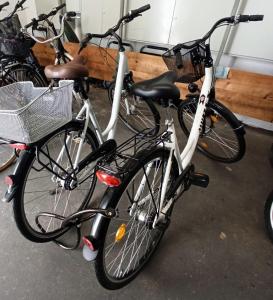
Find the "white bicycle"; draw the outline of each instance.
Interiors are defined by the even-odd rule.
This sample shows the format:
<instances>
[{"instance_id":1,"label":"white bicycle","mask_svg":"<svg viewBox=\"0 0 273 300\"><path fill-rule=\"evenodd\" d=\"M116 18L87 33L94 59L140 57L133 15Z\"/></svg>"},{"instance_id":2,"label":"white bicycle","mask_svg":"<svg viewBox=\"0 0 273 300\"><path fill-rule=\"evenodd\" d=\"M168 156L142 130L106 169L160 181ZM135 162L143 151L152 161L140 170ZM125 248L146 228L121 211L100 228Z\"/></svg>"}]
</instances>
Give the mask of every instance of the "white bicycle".
<instances>
[{"instance_id":1,"label":"white bicycle","mask_svg":"<svg viewBox=\"0 0 273 300\"><path fill-rule=\"evenodd\" d=\"M132 93L144 99L149 98L160 99L160 104L167 108L166 129L162 134L149 140L143 139L143 135L137 135L118 147L114 153L103 159L100 163L100 169L97 173L98 179L109 186L102 200L100 208L112 210L113 218L106 218L100 214L96 216L89 236L85 237L84 257L88 260L95 260L95 270L99 281L105 288L112 289L120 288L127 284L133 279L149 260L156 249L170 221L171 215L175 202L192 184L203 187L208 185L210 179L207 175L196 173L191 161L197 145L205 114L213 79L212 60L209 41L211 36L215 29L221 26L231 24L236 25L240 22L257 21L264 20L262 15L239 15L219 20L203 38L189 43L176 45L169 53L169 58L176 72L170 71L153 80L137 83L132 88ZM180 93L174 82L178 76L194 81L202 75L204 68L205 76L194 120L187 143L182 153L180 152L173 119L168 110L173 100L178 100Z\"/></svg>"},{"instance_id":2,"label":"white bicycle","mask_svg":"<svg viewBox=\"0 0 273 300\"><path fill-rule=\"evenodd\" d=\"M21 233L28 239L34 242L46 242L55 240L71 228L72 222L68 226L64 226L64 220L73 219L76 228L82 222L88 212L85 210L89 203L95 187L96 181L94 174L96 163L100 157L115 149L117 145L113 139L116 135L116 129L122 89L126 66L126 59L120 37L116 33L120 26L131 21L151 7L147 5L136 10L131 11L119 20L118 24L101 35L88 35L81 45L82 50L90 39L94 37L101 38L111 35L117 38L119 45L119 61L116 85L110 120L105 130L101 129L86 91L86 77L88 77L88 70L84 65L84 59L80 56L75 57L73 61L62 65L50 65L45 68L45 73L48 78L53 80L68 79L74 80L74 97L83 104L75 120L68 123L37 141L24 142L16 140L9 141L12 147L25 151L21 154L13 174L5 178L9 187L3 200L9 203L13 198L13 208L16 223ZM40 118L41 123L45 117L47 126L57 115L56 110L53 109L51 113ZM66 99L60 94L56 102L56 106L67 107ZM63 24L67 14L62 18L62 28L59 35L50 39L51 42L63 35ZM109 211L95 210L107 215ZM39 112L35 111L38 115L43 113L43 106ZM29 33L28 35L35 40L38 40ZM32 123L33 127L42 125ZM9 93L15 93L12 89Z\"/></svg>"}]
</instances>

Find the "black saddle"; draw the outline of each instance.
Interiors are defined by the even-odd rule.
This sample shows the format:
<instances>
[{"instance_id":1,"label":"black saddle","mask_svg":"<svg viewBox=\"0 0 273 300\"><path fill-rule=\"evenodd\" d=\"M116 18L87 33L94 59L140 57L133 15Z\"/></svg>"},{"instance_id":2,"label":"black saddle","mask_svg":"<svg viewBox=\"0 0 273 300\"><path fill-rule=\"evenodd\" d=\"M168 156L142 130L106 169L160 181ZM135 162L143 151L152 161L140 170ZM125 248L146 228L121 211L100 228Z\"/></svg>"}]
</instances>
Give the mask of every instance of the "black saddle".
<instances>
[{"instance_id":1,"label":"black saddle","mask_svg":"<svg viewBox=\"0 0 273 300\"><path fill-rule=\"evenodd\" d=\"M135 95L144 98L148 98L156 100L160 99L161 100L176 100L180 98L180 91L174 83L177 78L176 73L172 71L169 71L157 77L152 79L136 83L131 87L131 92Z\"/></svg>"}]
</instances>

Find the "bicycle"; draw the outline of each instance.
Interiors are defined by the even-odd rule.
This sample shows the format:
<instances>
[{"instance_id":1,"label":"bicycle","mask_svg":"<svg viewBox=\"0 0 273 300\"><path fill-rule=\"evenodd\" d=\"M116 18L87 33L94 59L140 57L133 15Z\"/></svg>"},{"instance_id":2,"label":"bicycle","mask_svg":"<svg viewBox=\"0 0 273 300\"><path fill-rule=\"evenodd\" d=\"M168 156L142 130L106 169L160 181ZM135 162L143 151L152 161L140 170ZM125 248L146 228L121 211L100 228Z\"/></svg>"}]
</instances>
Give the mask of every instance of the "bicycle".
<instances>
[{"instance_id":1,"label":"bicycle","mask_svg":"<svg viewBox=\"0 0 273 300\"><path fill-rule=\"evenodd\" d=\"M23 81L32 81L35 86L47 87L49 83L44 73L44 68L39 63L33 52L30 48L29 37L24 35L25 38L20 38L23 42L23 47L16 46L16 48L11 48L7 46L7 40L5 40L5 53L2 57L1 65L2 81L2 86L16 82ZM63 4L53 9L47 14L42 14L32 20L25 28L32 28L32 31L48 32L49 31L53 33L53 39L47 39L46 41L51 44L55 52L56 57L54 63L57 64L65 63L71 61L73 58L65 49L61 40L62 35L58 35L54 23L49 20L50 17L54 17L58 12L66 6ZM20 149L15 150L8 144L4 141L0 141L0 172L4 171L14 163L20 152ZM12 13L3 20L10 20L14 17L13 23L18 24L12 26L13 30L13 35L16 35L21 27L20 22L17 15L14 15L18 9L22 7L23 3L27 0L23 0L17 3ZM67 19L76 15L74 13L67 16L63 22ZM39 38L35 38L34 42L43 43ZM39 24L44 21L47 25L47 27ZM26 39L28 42L25 44Z\"/></svg>"},{"instance_id":2,"label":"bicycle","mask_svg":"<svg viewBox=\"0 0 273 300\"><path fill-rule=\"evenodd\" d=\"M117 25L110 29L104 34L90 34L81 42L80 53L91 38L103 38L111 35L115 37L119 44L119 63L117 77L117 85L110 119L107 128L102 132L85 89L85 79L88 75L88 70L83 64L81 56L75 57L73 61L62 65L53 65L45 67L45 73L50 80L59 80L64 78L74 80L73 91L73 96L84 103L75 120L68 123L52 132L52 127L60 111L59 106L66 108L64 101L65 97L61 95L56 98L56 103L52 102L53 108L45 113L42 111L48 107L44 105L31 115L37 119L23 126L24 133L31 131L31 124L41 129L33 131L40 135L24 140L25 135L14 138L15 132L1 132L2 139L9 139L9 143L16 149L24 150L20 156L12 175L7 176L5 180L8 186L3 202L10 202L13 198L13 210L16 224L22 235L31 241L40 243L44 242L55 241L65 248L72 248L60 243L57 239L70 229L79 226L84 220L89 219L87 207L92 195L96 181L94 174L96 163L100 157L115 149L117 145L113 139L116 134L116 129L122 85L124 76L126 60L120 37L116 34L121 24L131 22L143 12L149 9L149 5L136 10L132 10L118 21ZM111 214L112 210L92 209L91 213L98 212L106 215ZM67 219L73 219L67 226L63 225ZM45 135L45 126L50 131ZM62 19L62 24L67 15L67 12ZM50 95L51 90L43 92ZM63 25L60 34L55 39L62 35ZM28 32L29 37L35 38Z\"/></svg>"},{"instance_id":3,"label":"bicycle","mask_svg":"<svg viewBox=\"0 0 273 300\"><path fill-rule=\"evenodd\" d=\"M48 81L44 73L44 68L39 63L29 45L27 44L22 52L22 47L17 47L14 49L7 48L5 54L5 55L9 57L6 64L3 65L3 72L2 80L6 85L14 82L30 80L37 86L48 86ZM33 18L31 22L25 26L26 29L32 27L32 31L38 31L46 34L52 33L54 37L59 36L58 39L47 39L51 45L55 52L56 57L54 63L59 64L71 61L73 58L65 49L60 37L58 34L56 29L54 23L49 20L50 17L53 17L66 6L63 4L53 9L47 14L40 14L37 18ZM21 32L21 26L18 19L19 24L16 25L17 35L19 31L22 40L29 40L28 36ZM17 4L11 15L14 15L15 11L27 0L23 0ZM19 63L11 65L9 59L15 56L19 62ZM42 43L42 40L38 39L31 39L33 47L35 42ZM45 22L46 26L40 24L41 22Z\"/></svg>"},{"instance_id":4,"label":"bicycle","mask_svg":"<svg viewBox=\"0 0 273 300\"><path fill-rule=\"evenodd\" d=\"M215 78L211 87L207 109L203 118L202 126L197 147L202 153L213 160L225 163L233 163L242 159L245 153L245 131L243 125L230 110L217 100L215 96ZM155 136L159 131L160 125L160 115L154 103L149 99L141 100L141 96L137 96L130 90L134 83L132 72L128 72L125 77L122 95L121 109L119 115L124 124L132 131L136 133L141 131L145 128L153 128L150 134ZM193 77L192 73L188 78L184 77L177 78L171 74L165 74L147 81L146 89L149 90L149 86L161 80L164 82L166 76L171 76L173 81L188 83L189 94L183 102L179 99L173 100L172 107L178 110L178 117L180 125L185 135L189 137L200 95L200 91L197 84L192 83L204 77L204 64L198 71L198 75ZM168 50L163 55L163 59L170 69L177 71L177 68L169 57L172 50ZM109 86L108 95L111 102L115 86L114 80ZM186 65L183 69L190 67Z\"/></svg>"},{"instance_id":5,"label":"bicycle","mask_svg":"<svg viewBox=\"0 0 273 300\"><path fill-rule=\"evenodd\" d=\"M176 45L168 54L168 59L176 68L176 72L170 71L161 76L159 80L139 82L132 86L132 92L145 100L153 95L152 100L160 99L161 104L167 109L166 118L166 130L161 134L149 140L144 140L142 135L137 135L117 148L115 152L103 158L99 163L97 175L100 181L108 186L108 187L101 201L100 209L110 209L116 217L106 218L100 215L96 215L89 236L84 237L84 245L83 253L86 261L94 261L96 275L101 285L108 289L119 289L133 280L150 259L157 248L170 222L174 205L180 196L193 185L206 188L209 182L209 177L204 174L196 173L191 162L203 125L205 112L209 105L209 97L213 80L213 65L210 48L210 37L218 27L231 24L236 25L241 22L256 21L263 21L263 15L238 15L218 20L203 38L187 43ZM192 81L202 75L203 63L204 67L205 77L188 140L184 150L180 152L173 119L168 109L180 96L179 89L173 84L175 76Z\"/></svg>"}]
</instances>

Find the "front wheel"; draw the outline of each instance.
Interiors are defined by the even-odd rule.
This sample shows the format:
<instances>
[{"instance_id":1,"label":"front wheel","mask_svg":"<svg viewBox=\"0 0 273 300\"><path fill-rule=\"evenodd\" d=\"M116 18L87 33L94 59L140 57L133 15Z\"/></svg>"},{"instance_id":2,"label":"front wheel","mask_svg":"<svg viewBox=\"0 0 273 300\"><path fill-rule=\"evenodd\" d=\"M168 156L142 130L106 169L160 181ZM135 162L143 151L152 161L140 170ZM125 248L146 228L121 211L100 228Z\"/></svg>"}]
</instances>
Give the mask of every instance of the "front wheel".
<instances>
[{"instance_id":1,"label":"front wheel","mask_svg":"<svg viewBox=\"0 0 273 300\"><path fill-rule=\"evenodd\" d=\"M264 214L265 224L266 230L268 235L272 242L273 242L273 190L269 195L265 204Z\"/></svg>"},{"instance_id":2,"label":"front wheel","mask_svg":"<svg viewBox=\"0 0 273 300\"><path fill-rule=\"evenodd\" d=\"M214 160L225 163L231 163L236 162L242 159L245 153L245 147L244 130L242 125L232 112L227 109L224 105L215 100L208 102L199 138L198 143L198 150L208 157ZM197 99L190 99L182 102L178 109L178 117L180 125L184 133L189 136L192 126L197 108Z\"/></svg>"},{"instance_id":3,"label":"front wheel","mask_svg":"<svg viewBox=\"0 0 273 300\"><path fill-rule=\"evenodd\" d=\"M145 133L149 133L149 136L154 136L158 133L159 129L160 117L158 112L152 101L149 99L144 100L139 97L130 94L126 83L125 83L122 91L121 98L119 116L120 118L126 126L128 128L135 133L139 133L146 129L149 130ZM115 82L112 82L109 87L108 92L108 96L111 103L113 103L115 88Z\"/></svg>"},{"instance_id":4,"label":"front wheel","mask_svg":"<svg viewBox=\"0 0 273 300\"><path fill-rule=\"evenodd\" d=\"M161 194L163 174L165 173L167 163L170 152L158 149L151 152L142 152L134 163L129 163L126 167L129 171L128 175L124 180L119 188L108 188L102 200L102 207L114 208L117 212L118 216L110 220L99 216L95 219L91 234L97 237L100 245L95 263L95 269L97 277L102 286L108 289L117 289L122 287L127 284L136 277L136 276L149 260L159 244L167 226L165 222L160 223L154 227L153 222L159 210L159 202ZM175 179L178 175L178 169L176 159L172 164L170 176L168 183L167 190L170 188ZM166 216L166 221L170 216Z\"/></svg>"},{"instance_id":5,"label":"front wheel","mask_svg":"<svg viewBox=\"0 0 273 300\"><path fill-rule=\"evenodd\" d=\"M62 219L51 216L52 214L57 216L66 217L80 210L84 209L88 205L94 189L96 181L93 168L89 165L77 173L73 173L73 164L78 153L82 131L84 127L83 123L75 122L71 122L53 133L40 142L37 149L33 148L24 152L21 156L16 169L16 180L17 184L13 204L14 217L18 228L24 237L34 242L49 242L59 237L66 232L69 228L62 228ZM96 149L98 145L96 138L91 130L88 129L82 147L79 157L79 162L83 160L86 156ZM74 174L73 177L67 177L67 174Z\"/></svg>"}]
</instances>

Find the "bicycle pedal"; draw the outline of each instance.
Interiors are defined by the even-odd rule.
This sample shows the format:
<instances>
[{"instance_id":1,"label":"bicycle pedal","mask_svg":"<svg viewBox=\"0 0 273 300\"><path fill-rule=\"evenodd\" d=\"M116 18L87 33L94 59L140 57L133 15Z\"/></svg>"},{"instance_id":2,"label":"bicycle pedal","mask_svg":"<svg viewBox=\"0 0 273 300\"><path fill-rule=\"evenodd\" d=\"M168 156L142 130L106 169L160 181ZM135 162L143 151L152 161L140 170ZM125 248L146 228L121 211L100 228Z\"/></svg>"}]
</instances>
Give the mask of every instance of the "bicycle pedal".
<instances>
[{"instance_id":1,"label":"bicycle pedal","mask_svg":"<svg viewBox=\"0 0 273 300\"><path fill-rule=\"evenodd\" d=\"M192 185L198 186L204 188L206 188L208 186L209 182L209 176L205 174L195 172L191 174L190 175L190 181Z\"/></svg>"}]
</instances>

